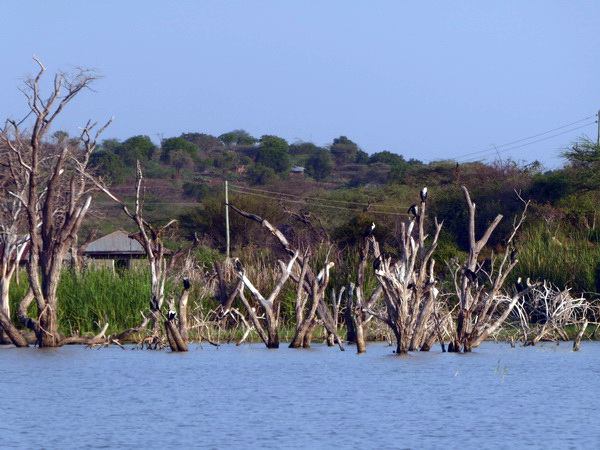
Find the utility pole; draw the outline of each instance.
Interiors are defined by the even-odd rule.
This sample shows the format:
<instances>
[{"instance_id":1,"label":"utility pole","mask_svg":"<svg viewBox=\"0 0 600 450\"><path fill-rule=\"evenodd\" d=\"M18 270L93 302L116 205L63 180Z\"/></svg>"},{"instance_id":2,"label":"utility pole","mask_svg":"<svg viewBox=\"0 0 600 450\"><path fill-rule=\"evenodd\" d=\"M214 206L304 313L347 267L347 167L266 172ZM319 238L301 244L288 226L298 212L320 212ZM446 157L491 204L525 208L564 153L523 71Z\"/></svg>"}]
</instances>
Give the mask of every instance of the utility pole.
<instances>
[{"instance_id":1,"label":"utility pole","mask_svg":"<svg viewBox=\"0 0 600 450\"><path fill-rule=\"evenodd\" d=\"M597 115L597 121L596 121L598 129L597 136L597 146L600 147L600 110L598 110Z\"/></svg>"},{"instance_id":2,"label":"utility pole","mask_svg":"<svg viewBox=\"0 0 600 450\"><path fill-rule=\"evenodd\" d=\"M226 258L229 259L230 255L230 238L229 217L229 213L228 190L228 181L225 181L225 210L226 232Z\"/></svg>"}]
</instances>

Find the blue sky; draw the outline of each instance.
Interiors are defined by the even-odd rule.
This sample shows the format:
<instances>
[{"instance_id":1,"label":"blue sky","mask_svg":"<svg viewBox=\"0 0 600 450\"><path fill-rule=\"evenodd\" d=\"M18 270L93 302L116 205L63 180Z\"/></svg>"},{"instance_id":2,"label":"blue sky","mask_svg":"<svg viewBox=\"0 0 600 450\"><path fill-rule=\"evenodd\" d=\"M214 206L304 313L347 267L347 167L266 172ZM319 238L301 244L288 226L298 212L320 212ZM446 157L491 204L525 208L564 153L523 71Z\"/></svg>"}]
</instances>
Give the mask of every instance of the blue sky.
<instances>
[{"instance_id":1,"label":"blue sky","mask_svg":"<svg viewBox=\"0 0 600 450\"><path fill-rule=\"evenodd\" d=\"M216 135L241 127L255 136L268 134L325 145L340 135L346 135L369 153L387 150L426 161L449 158L461 161L502 157L528 162L539 159L549 168L561 165L560 152L583 134L595 140L597 129L595 114L600 107L600 26L600 1L356 1L270 0L158 1L33 1L3 2L1 22L0 118L23 116L26 105L18 89L24 76L37 70L31 56L37 55L51 72L80 66L97 69L103 76L92 92L86 92L69 107L57 127L73 133L88 119L103 121L114 115L115 121L103 136L122 139L143 133L157 140L187 132L203 132ZM504 146L511 142L538 135L531 139Z\"/></svg>"}]
</instances>

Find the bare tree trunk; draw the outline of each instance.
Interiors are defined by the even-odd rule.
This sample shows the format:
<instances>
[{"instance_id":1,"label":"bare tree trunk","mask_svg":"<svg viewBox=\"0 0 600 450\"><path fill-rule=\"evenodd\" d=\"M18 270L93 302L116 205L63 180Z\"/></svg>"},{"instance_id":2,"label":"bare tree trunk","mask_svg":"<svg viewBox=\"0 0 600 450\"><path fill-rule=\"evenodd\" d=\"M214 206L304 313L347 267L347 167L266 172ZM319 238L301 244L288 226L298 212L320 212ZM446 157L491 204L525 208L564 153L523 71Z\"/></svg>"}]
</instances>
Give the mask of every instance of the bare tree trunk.
<instances>
[{"instance_id":1,"label":"bare tree trunk","mask_svg":"<svg viewBox=\"0 0 600 450\"><path fill-rule=\"evenodd\" d=\"M585 320L583 324L582 323L579 331L574 341L573 347L573 351L579 351L581 341L584 335L584 334L589 322L588 320Z\"/></svg>"}]
</instances>

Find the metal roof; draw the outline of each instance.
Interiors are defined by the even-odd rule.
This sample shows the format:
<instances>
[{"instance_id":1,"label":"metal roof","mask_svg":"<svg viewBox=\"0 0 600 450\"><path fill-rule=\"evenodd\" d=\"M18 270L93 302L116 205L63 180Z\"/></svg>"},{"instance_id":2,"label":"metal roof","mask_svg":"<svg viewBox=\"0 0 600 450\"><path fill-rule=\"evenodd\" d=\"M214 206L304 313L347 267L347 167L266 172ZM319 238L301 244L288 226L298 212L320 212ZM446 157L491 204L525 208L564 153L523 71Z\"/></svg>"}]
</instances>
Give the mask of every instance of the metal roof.
<instances>
[{"instance_id":1,"label":"metal roof","mask_svg":"<svg viewBox=\"0 0 600 450\"><path fill-rule=\"evenodd\" d=\"M145 254L145 251L142 245L136 240L129 237L129 233L123 230L118 230L94 241L88 245L84 253L85 254L110 253L120 253L141 254Z\"/></svg>"}]
</instances>

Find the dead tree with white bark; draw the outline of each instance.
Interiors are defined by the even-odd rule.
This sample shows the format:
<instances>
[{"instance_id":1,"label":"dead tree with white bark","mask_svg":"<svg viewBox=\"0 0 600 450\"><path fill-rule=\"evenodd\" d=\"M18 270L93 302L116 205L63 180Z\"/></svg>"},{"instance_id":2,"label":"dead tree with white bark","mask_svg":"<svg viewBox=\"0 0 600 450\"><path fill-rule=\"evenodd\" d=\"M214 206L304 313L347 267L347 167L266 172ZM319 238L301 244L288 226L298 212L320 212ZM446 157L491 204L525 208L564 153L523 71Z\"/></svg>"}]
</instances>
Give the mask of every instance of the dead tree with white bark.
<instances>
[{"instance_id":1,"label":"dead tree with white bark","mask_svg":"<svg viewBox=\"0 0 600 450\"><path fill-rule=\"evenodd\" d=\"M587 321L587 313L590 308L588 301L582 296L576 298L571 295L569 289L561 290L545 280L540 286L534 287L528 295L523 297L518 309L521 326L523 342L526 346L530 345L534 346L541 341L546 340L553 341L559 339L568 340L569 338L565 330L567 326L582 324Z\"/></svg>"},{"instance_id":2,"label":"dead tree with white bark","mask_svg":"<svg viewBox=\"0 0 600 450\"><path fill-rule=\"evenodd\" d=\"M469 256L463 267L456 260L451 270L458 302L458 309L454 334L449 345L449 352L470 352L500 328L517 304L520 298L536 287L539 283L526 287L513 295L508 295L502 290L507 277L518 263L518 253L513 244L514 239L526 216L526 212L529 202L522 199L524 208L520 218L514 220L512 230L505 242L505 251L496 258L492 254L489 267L485 267L479 260L480 254L487 244L491 236L503 217L500 213L486 229L481 238L476 239L475 226L476 205L472 200L466 187L461 186L469 212L468 234L469 238Z\"/></svg>"},{"instance_id":3,"label":"dead tree with white bark","mask_svg":"<svg viewBox=\"0 0 600 450\"><path fill-rule=\"evenodd\" d=\"M29 112L23 121L7 120L0 134L7 155L3 163L15 181L13 189L9 189L8 194L18 201L25 214L30 242L27 269L31 293L23 301L19 309L22 323L35 332L38 347L54 347L62 345L68 341L59 333L57 315L58 305L57 288L64 260L76 237L83 220L91 204L93 186L80 172L89 173L88 163L99 136L111 122L98 129L95 123L88 122L81 130L80 136L73 140L62 139L55 143L48 142L48 134L56 119L77 95L89 88L98 77L91 71L80 69L74 74L56 73L48 95L43 94L42 80L46 70L40 61L34 58L39 68L37 75L28 78L22 91L27 100ZM37 304L37 317L28 317L26 313L28 305L34 300Z\"/></svg>"},{"instance_id":4,"label":"dead tree with white bark","mask_svg":"<svg viewBox=\"0 0 600 450\"><path fill-rule=\"evenodd\" d=\"M356 343L357 353L361 354L366 352L366 337L368 325L374 315L367 311L373 311L374 305L378 302L382 295L383 291L383 286L380 282L367 298L365 292L365 273L369 259L369 254L373 253L373 262L382 260L379 251L379 247L374 245L373 237L371 236L372 230L367 232L368 236L364 238L363 245L360 251L360 257L357 272L356 283L350 283L346 308L346 317L348 333L348 340Z\"/></svg>"},{"instance_id":5,"label":"dead tree with white bark","mask_svg":"<svg viewBox=\"0 0 600 450\"><path fill-rule=\"evenodd\" d=\"M375 315L390 327L396 338L396 353L404 354L410 351L429 350L437 338L436 322L433 315L439 291L436 286L437 282L434 271L435 261L432 256L437 246L437 241L443 225L435 219L435 227L430 241L425 229L427 189L422 190L420 206L413 205L409 211L414 216L408 223L402 222L400 240L400 258L395 262L389 257L382 257L377 240L370 238L377 258L375 262L375 273L383 288L386 310L385 316Z\"/></svg>"},{"instance_id":6,"label":"dead tree with white bark","mask_svg":"<svg viewBox=\"0 0 600 450\"><path fill-rule=\"evenodd\" d=\"M14 276L17 271L30 237L25 230L25 215L21 202L16 198L9 196L0 199L0 294L1 301L0 310L0 342L13 344L20 347L27 346L27 343L11 321L11 313L9 300L10 294L10 286ZM15 179L8 171L9 166L1 163L3 167L0 189L4 192L14 189L25 189L25 184L19 184L19 179ZM0 160L4 162L9 155L3 153Z\"/></svg>"},{"instance_id":7,"label":"dead tree with white bark","mask_svg":"<svg viewBox=\"0 0 600 450\"><path fill-rule=\"evenodd\" d=\"M281 231L277 229L266 220L256 215L244 211L230 204L229 206L236 212L242 216L258 223L269 231L276 239L280 246L289 256L293 257L298 269L290 272L290 276L298 286L295 309L299 315L300 309L305 310L301 315L301 320L297 325L296 333L289 347L296 348L309 348L312 337L312 332L316 326L322 325L343 352L344 347L336 326L334 316L325 301L325 294L329 280L329 271L333 266L333 262L326 261L323 268L317 273L311 266L308 250L302 257L298 249L294 248ZM310 309L306 310L310 302ZM313 310L317 311L315 317Z\"/></svg>"},{"instance_id":8,"label":"dead tree with white bark","mask_svg":"<svg viewBox=\"0 0 600 450\"><path fill-rule=\"evenodd\" d=\"M195 238L192 244L175 252L168 258L163 239L166 232L177 220L171 220L162 226L156 227L145 220L143 216L143 173L138 160L136 169L135 198L135 204L132 211L125 202L115 196L101 180L89 176L89 179L95 183L96 187L121 206L126 215L135 223L138 230L129 237L135 239L144 247L149 264L151 279L151 288L150 311L140 326L122 332L116 338L120 340L138 332L147 332L146 326L151 322L151 335L144 340L150 348L159 348L161 340L161 331L160 326L164 316L162 309L165 298L165 285L169 274L177 262L199 244L199 239ZM172 345L173 342L185 342L179 327L169 326L169 333L174 336L169 342L173 351L187 351L187 345ZM173 325L172 320L167 319L166 324ZM187 336L187 328L183 330L183 335ZM180 324L185 322L181 321L182 314L180 310ZM186 293L189 286L183 291ZM187 305L187 295L185 305ZM181 309L182 303L179 303Z\"/></svg>"},{"instance_id":9,"label":"dead tree with white bark","mask_svg":"<svg viewBox=\"0 0 600 450\"><path fill-rule=\"evenodd\" d=\"M240 289L239 293L241 300L249 314L252 324L265 344L267 348L272 349L280 348L279 335L278 331L280 315L280 301L279 294L287 281L298 256L296 252L287 263L279 261L280 275L272 291L267 297L263 296L259 291L247 277L243 266L239 260L235 260L235 268L244 285L251 293L255 300L259 303L263 310L266 324L266 331L262 325L257 312L255 308L251 306L245 296L244 289Z\"/></svg>"}]
</instances>

